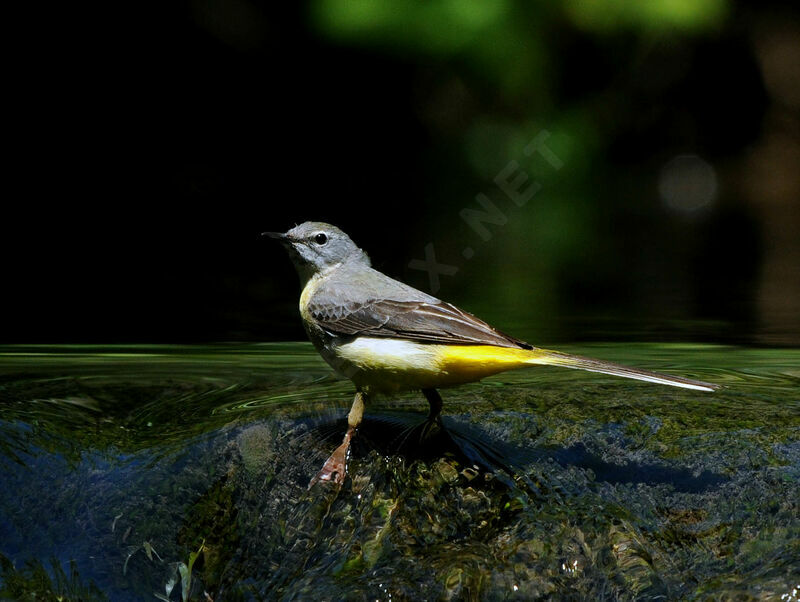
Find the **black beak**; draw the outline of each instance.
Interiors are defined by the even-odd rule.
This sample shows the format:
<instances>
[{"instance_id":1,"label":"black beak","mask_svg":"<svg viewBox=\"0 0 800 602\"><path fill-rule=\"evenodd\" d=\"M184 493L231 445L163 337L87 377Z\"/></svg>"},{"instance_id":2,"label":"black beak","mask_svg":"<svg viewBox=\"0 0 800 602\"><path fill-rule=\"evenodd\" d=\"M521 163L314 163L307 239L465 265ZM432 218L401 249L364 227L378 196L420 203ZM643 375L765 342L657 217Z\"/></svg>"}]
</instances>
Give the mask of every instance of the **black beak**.
<instances>
[{"instance_id":1,"label":"black beak","mask_svg":"<svg viewBox=\"0 0 800 602\"><path fill-rule=\"evenodd\" d=\"M282 241L288 241L286 234L277 232L262 232L260 236L279 240Z\"/></svg>"}]
</instances>

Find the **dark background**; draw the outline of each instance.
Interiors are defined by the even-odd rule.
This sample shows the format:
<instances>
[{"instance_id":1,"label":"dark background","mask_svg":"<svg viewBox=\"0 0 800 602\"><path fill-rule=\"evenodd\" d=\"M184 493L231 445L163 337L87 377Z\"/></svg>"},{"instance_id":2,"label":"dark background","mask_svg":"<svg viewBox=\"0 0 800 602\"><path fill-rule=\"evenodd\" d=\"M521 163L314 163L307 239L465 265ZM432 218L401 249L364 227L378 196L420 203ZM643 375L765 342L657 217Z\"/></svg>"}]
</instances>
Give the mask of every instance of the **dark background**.
<instances>
[{"instance_id":1,"label":"dark background","mask_svg":"<svg viewBox=\"0 0 800 602\"><path fill-rule=\"evenodd\" d=\"M774 345L800 343L800 19L790 4L725 2L721 0L630 2L396 2L324 0L300 4L245 0L193 0L181 3L46 8L34 6L8 20L13 36L11 63L6 74L8 152L1 248L4 270L0 342L173 342L304 339L296 307L299 287L283 250L257 237L262 230L284 230L307 219L329 221L343 228L370 254L376 267L430 292L427 273L408 266L431 242L440 262L459 268L434 292L518 336L538 342L580 340L675 340ZM492 180L512 159L542 189L521 208L512 204ZM459 216L462 209L479 209L476 194L484 193L505 217L505 224L485 224L491 236L485 241ZM525 156L524 146L543 130L563 166L556 170L540 155Z\"/></svg>"}]
</instances>

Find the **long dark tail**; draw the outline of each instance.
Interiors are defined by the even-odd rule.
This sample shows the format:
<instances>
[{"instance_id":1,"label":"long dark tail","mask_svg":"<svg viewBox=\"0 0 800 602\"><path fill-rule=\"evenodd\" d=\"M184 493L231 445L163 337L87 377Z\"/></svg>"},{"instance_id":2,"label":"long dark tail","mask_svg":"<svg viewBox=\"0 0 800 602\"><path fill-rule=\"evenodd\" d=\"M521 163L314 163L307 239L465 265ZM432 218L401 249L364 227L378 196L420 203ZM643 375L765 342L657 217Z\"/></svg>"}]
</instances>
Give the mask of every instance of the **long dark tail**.
<instances>
[{"instance_id":1,"label":"long dark tail","mask_svg":"<svg viewBox=\"0 0 800 602\"><path fill-rule=\"evenodd\" d=\"M535 348L526 363L558 366L595 372L661 384L703 391L713 391L719 389L720 385L634 368L610 362L583 357L545 349Z\"/></svg>"}]
</instances>

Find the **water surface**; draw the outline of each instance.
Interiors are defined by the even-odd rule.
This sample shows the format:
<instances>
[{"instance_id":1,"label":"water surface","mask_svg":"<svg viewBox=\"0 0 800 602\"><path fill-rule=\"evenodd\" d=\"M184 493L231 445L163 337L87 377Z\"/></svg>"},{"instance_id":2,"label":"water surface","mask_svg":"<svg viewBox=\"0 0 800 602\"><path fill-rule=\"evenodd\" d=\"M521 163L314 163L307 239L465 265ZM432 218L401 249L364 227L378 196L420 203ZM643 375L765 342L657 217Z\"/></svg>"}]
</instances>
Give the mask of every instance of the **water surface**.
<instances>
[{"instance_id":1,"label":"water surface","mask_svg":"<svg viewBox=\"0 0 800 602\"><path fill-rule=\"evenodd\" d=\"M308 491L307 483L342 437L354 388L333 375L307 343L241 346L1 347L0 365L0 598L61 595L69 599L158 600L316 599L320 600L487 599L798 599L800 580L800 351L681 345L583 345L564 350L724 384L724 390L709 394L542 366L503 374L479 383L445 391L445 430L423 437L426 402L416 393L376 399L368 409L349 464L350 477L340 490L326 482Z\"/></svg>"}]
</instances>

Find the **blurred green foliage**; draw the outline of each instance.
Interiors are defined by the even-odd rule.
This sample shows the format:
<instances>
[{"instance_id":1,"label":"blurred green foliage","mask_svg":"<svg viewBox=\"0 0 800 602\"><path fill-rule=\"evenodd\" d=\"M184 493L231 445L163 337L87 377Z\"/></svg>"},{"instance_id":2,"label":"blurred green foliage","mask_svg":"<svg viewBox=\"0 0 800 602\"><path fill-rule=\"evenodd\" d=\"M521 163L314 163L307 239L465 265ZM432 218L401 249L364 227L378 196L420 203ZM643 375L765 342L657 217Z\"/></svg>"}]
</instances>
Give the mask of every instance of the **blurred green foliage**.
<instances>
[{"instance_id":1,"label":"blurred green foliage","mask_svg":"<svg viewBox=\"0 0 800 602\"><path fill-rule=\"evenodd\" d=\"M27 181L46 182L53 190L38 196L58 196L62 181L81 176L91 188L85 208L112 199L127 210L105 231L65 203L43 223L34 202L18 203L31 213L1 241L13 257L36 240L42 251L9 263L10 283L2 327L5 342L186 342L305 339L297 314L295 274L279 249L257 243L258 231L285 229L306 219L328 221L347 231L381 270L473 312L503 330L541 344L580 340L701 340L728 343L796 344L800 339L797 273L800 181L796 130L800 20L792 5L704 0L427 1L321 0L276 5L257 0L192 0L136 21L121 15L136 40L116 48L132 69L111 50L105 53L108 68L78 59L91 83L59 110L97 140L88 156L61 148L49 163L32 161ZM457 269L432 292L427 274L409 266L431 243L438 262ZM120 90L135 90L95 110L94 99L104 97L106 73L118 74ZM485 210L487 201L496 211L481 237L462 215ZM519 207L497 181L504 177L511 189L537 192ZM541 133L560 170L541 153L525 151ZM76 28L63 27L70 40L86 38L88 47L105 47ZM105 17L99 31L111 31Z\"/></svg>"},{"instance_id":2,"label":"blurred green foliage","mask_svg":"<svg viewBox=\"0 0 800 602\"><path fill-rule=\"evenodd\" d=\"M575 0L566 0L564 4L566 13L575 24L590 31L609 32L624 28L639 29L652 32L675 29L698 31L719 25L728 12L727 0L655 0L642 2L634 0L605 0L597 1Z\"/></svg>"},{"instance_id":3,"label":"blurred green foliage","mask_svg":"<svg viewBox=\"0 0 800 602\"><path fill-rule=\"evenodd\" d=\"M730 14L726 0L660 0L652 2L613 0L556 3L497 0L486 2L380 2L376 0L316 0L310 4L309 18L314 30L334 43L390 57L426 75L417 93L417 111L431 133L425 164L424 212L413 217L429 224L409 233L419 249L433 236L439 262L458 267L455 278L443 281L440 296L459 299L469 309L508 330L533 337L558 338L562 335L552 319L576 314L615 317L650 311L661 320L691 315L692 287L681 279L696 245L692 224L685 224L684 252L669 246L667 227L676 219L663 214L654 191L657 163L669 149L635 148L636 140L626 152L640 155L636 172L611 157L620 136L638 128L636 111L652 111L651 106L630 106L627 96L641 95L638 86L655 72L641 72L651 49L679 47L689 39L717 34ZM487 226L492 239L480 241L460 216L462 209L482 210L474 197L486 194L506 222ZM498 175L513 161L512 175L521 177L520 191L534 184L539 191L522 207L515 206L497 183ZM525 152L533 137L547 132L547 148L562 162L558 170L539 153ZM655 284L649 273L662 271L666 251L672 254L660 285ZM404 278L424 288L426 275L409 271ZM643 245L636 229L656 228ZM618 214L632 216L630 227L616 225ZM654 290L643 297L640 281ZM639 243L641 247L633 259L630 246ZM663 82L673 77L665 68ZM382 259L382 251L366 248ZM644 173L654 180L641 181Z\"/></svg>"},{"instance_id":4,"label":"blurred green foliage","mask_svg":"<svg viewBox=\"0 0 800 602\"><path fill-rule=\"evenodd\" d=\"M604 33L630 29L645 34L676 30L699 31L719 25L727 13L727 2L723 0L661 0L642 2L631 0L606 0L590 2L575 0L559 3L513 1L507 0L471 1L439 0L424 3L411 0L388 3L377 0L315 0L311 5L312 21L323 34L340 41L401 53L406 57L424 57L447 58L456 56L465 61L479 74L512 95L527 90L547 90L547 66L554 64L544 43L544 30L559 20L567 20L585 30Z\"/></svg>"}]
</instances>

